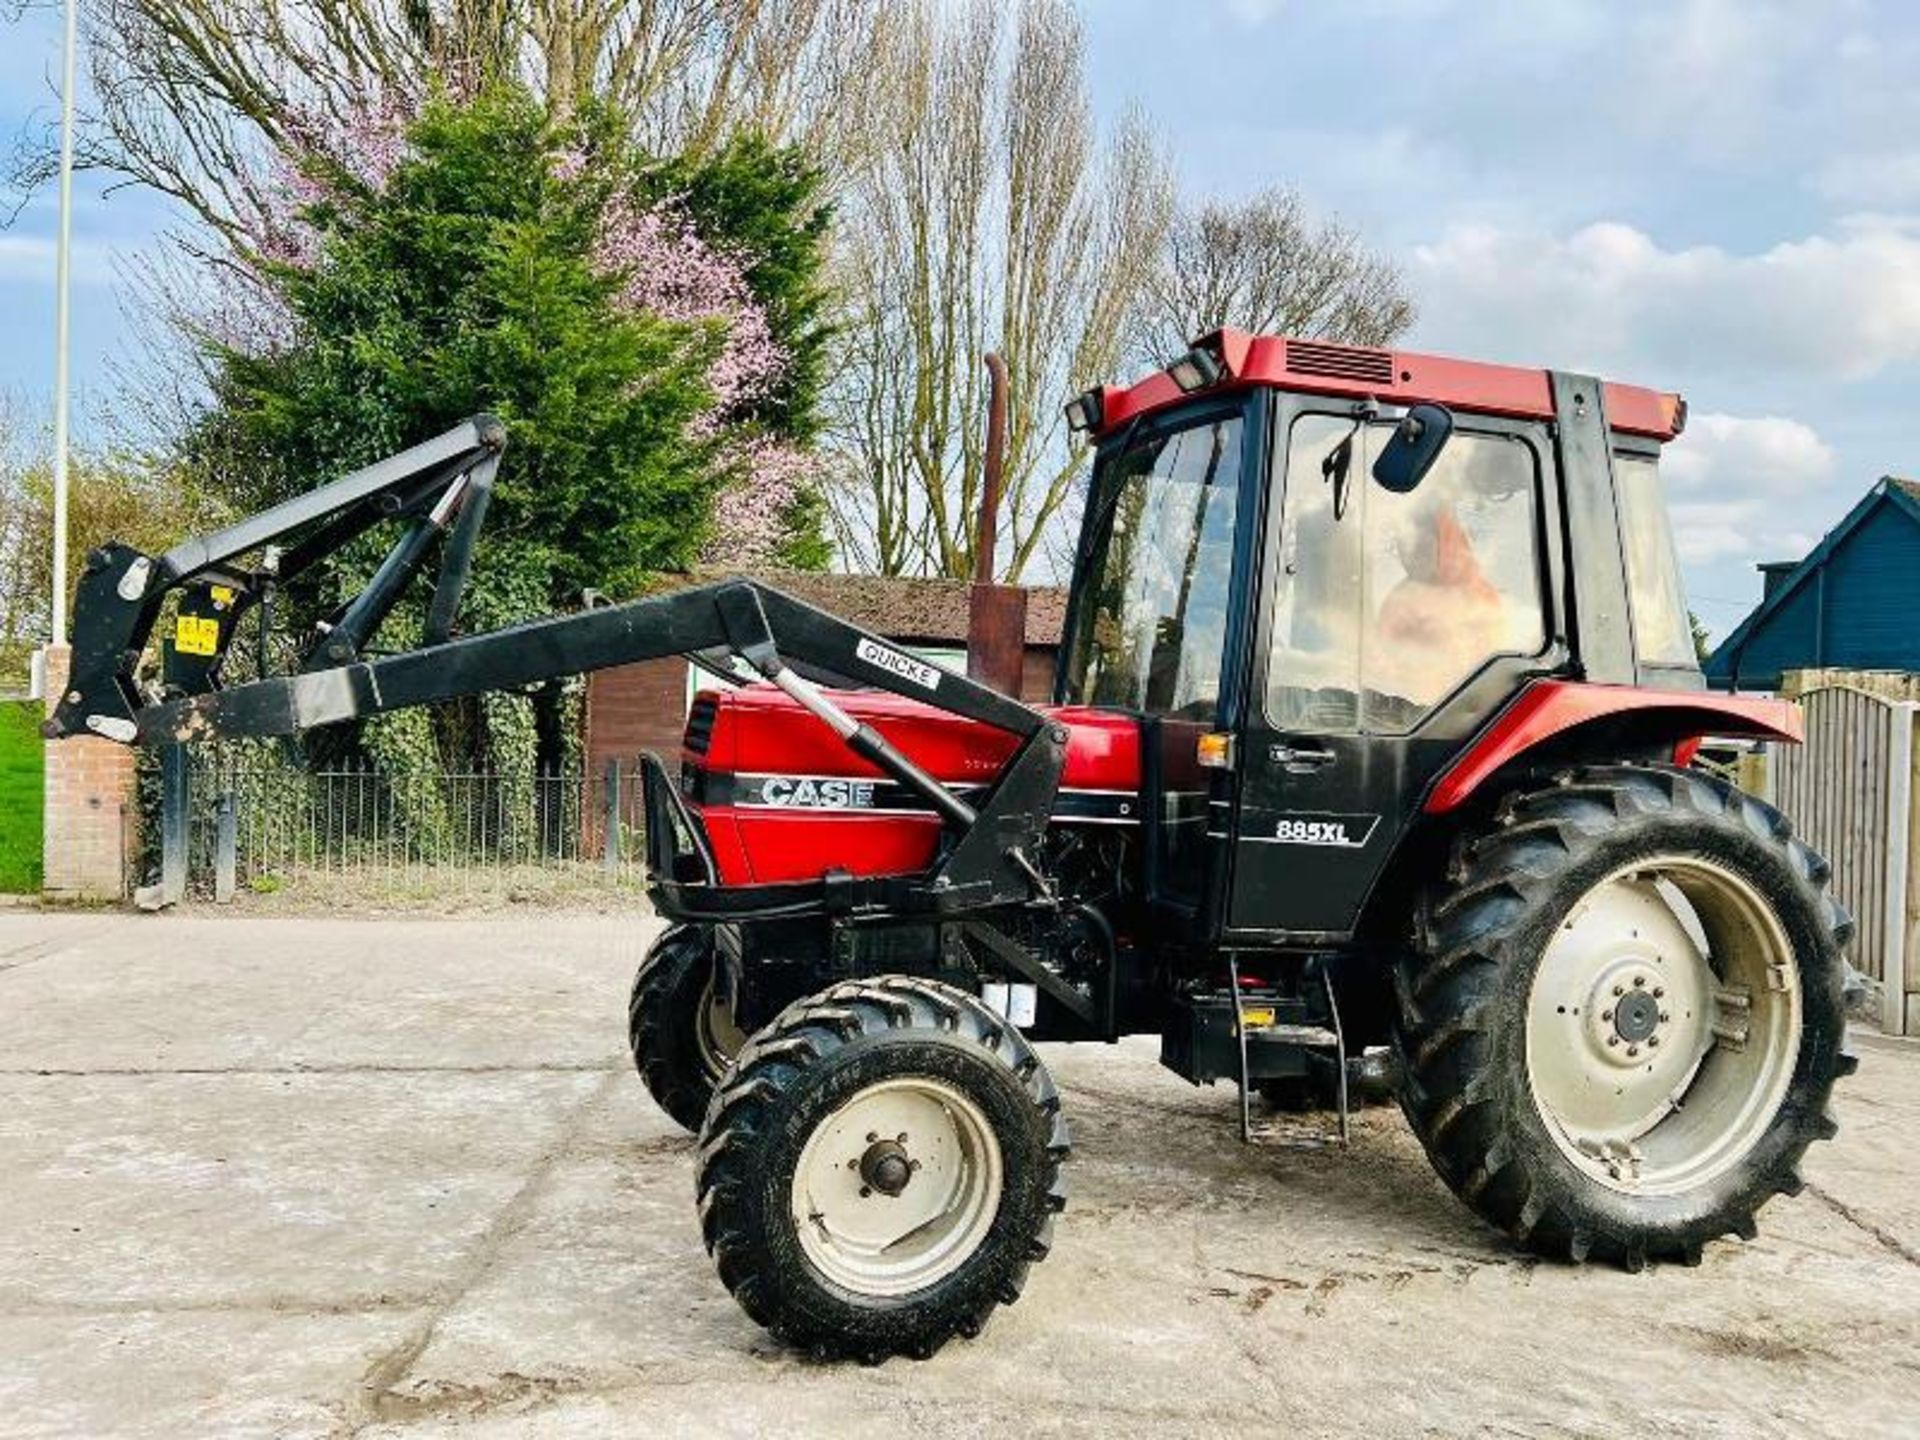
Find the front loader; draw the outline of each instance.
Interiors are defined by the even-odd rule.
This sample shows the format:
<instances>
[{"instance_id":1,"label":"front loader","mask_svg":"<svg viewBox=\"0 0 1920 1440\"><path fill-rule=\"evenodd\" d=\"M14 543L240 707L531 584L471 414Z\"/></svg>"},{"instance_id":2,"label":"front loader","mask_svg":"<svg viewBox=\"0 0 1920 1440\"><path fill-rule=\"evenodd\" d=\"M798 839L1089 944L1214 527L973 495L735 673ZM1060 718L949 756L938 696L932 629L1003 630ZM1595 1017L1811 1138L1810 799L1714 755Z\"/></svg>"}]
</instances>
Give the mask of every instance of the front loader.
<instances>
[{"instance_id":1,"label":"front loader","mask_svg":"<svg viewBox=\"0 0 1920 1440\"><path fill-rule=\"evenodd\" d=\"M666 1113L698 1135L699 1218L722 1280L753 1318L796 1346L865 1358L928 1354L1016 1297L1062 1206L1068 1130L1036 1042L1158 1035L1164 1064L1195 1083L1235 1082L1249 1136L1258 1095L1279 1106L1331 1097L1344 1123L1349 1085L1390 1085L1442 1179L1477 1213L1536 1254L1641 1267L1753 1229L1765 1201L1798 1188L1802 1152L1833 1132L1828 1092L1854 1063L1842 1048L1845 917L1826 894L1827 869L1772 808L1687 764L1705 734L1798 741L1791 704L1707 693L1696 663L1657 475L1661 449L1685 423L1679 397L1577 375L1221 331L1136 385L1089 390L1067 408L1094 453L1053 704L1031 708L761 584L736 580L479 635L455 636L458 603L506 436L486 417L224 531L154 557L112 545L90 556L76 605L72 679L47 728L137 743L276 734L653 657L684 655L735 679L695 698L676 765L643 760L650 895L669 922L636 978L628 1013L635 1065ZM403 529L368 587L308 637L292 673L247 679L228 653L282 584L387 521ZM369 649L382 620L437 555L424 646L395 655ZM163 628L175 642L158 678L142 658Z\"/></svg>"}]
</instances>

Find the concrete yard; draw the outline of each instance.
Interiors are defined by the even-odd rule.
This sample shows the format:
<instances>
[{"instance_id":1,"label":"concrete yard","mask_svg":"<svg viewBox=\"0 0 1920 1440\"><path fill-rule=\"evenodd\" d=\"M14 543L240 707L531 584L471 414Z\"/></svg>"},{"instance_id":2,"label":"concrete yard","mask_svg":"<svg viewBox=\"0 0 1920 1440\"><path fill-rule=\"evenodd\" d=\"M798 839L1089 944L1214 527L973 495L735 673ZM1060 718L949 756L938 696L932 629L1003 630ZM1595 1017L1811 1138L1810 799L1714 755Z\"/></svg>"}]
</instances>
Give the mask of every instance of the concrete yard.
<instances>
[{"instance_id":1,"label":"concrete yard","mask_svg":"<svg viewBox=\"0 0 1920 1440\"><path fill-rule=\"evenodd\" d=\"M931 1362L824 1366L781 1351L735 1309L701 1252L692 1202L691 1143L656 1111L626 1062L623 999L653 922L631 915L508 914L475 922L0 911L0 1435L615 1435L1510 1434L1920 1434L1920 1163L1920 1047L1862 1036L1863 1067L1840 1099L1841 1139L1815 1149L1804 1196L1768 1208L1757 1245L1715 1244L1698 1271L1666 1266L1638 1275L1534 1263L1515 1254L1445 1193L1394 1111L1366 1113L1350 1151L1242 1148L1229 1089L1195 1090L1157 1068L1152 1042L1049 1051L1075 1127L1072 1196L1053 1255L978 1341L954 1343Z\"/></svg>"}]
</instances>

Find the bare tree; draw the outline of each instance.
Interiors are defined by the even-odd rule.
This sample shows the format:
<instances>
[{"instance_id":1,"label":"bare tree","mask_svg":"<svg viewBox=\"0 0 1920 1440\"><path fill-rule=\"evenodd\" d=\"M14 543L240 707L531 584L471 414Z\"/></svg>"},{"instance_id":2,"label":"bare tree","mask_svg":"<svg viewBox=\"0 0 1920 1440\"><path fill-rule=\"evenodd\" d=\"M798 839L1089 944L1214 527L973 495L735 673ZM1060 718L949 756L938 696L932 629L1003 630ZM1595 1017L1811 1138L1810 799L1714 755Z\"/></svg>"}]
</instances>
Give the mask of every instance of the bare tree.
<instances>
[{"instance_id":1,"label":"bare tree","mask_svg":"<svg viewBox=\"0 0 1920 1440\"><path fill-rule=\"evenodd\" d=\"M1177 357L1195 336L1227 324L1251 331L1382 346L1408 330L1417 313L1397 266L1367 246L1355 231L1335 221L1315 222L1296 191L1279 187L1240 201L1206 203L1182 209L1168 230L1163 260L1147 285L1132 332L1132 353L1142 362L1159 367Z\"/></svg>"},{"instance_id":2,"label":"bare tree","mask_svg":"<svg viewBox=\"0 0 1920 1440\"><path fill-rule=\"evenodd\" d=\"M840 95L862 68L857 45L879 0L86 0L85 20L93 105L83 118L79 163L116 172L172 197L229 241L241 240L262 208L263 158L311 148L317 136L350 132L384 110L410 110L434 86L459 94L504 76L522 80L562 115L590 93L619 108L640 139L672 154L708 147L743 129L791 140L812 140L840 124ZM53 173L59 137L50 125L24 137L13 158L11 180L23 194Z\"/></svg>"},{"instance_id":3,"label":"bare tree","mask_svg":"<svg viewBox=\"0 0 1920 1440\"><path fill-rule=\"evenodd\" d=\"M1058 407L1075 388L1111 375L1121 358L1129 317L1159 254L1171 206L1170 170L1139 119L1127 119L1102 143L1095 132L1085 88L1083 39L1069 0L1025 0L1016 8L917 0L883 9L874 26L866 91L869 121L881 138L841 198L842 356L834 402L839 484L832 497L842 553L861 569L963 576L971 573L983 475L984 351L1000 349L1011 369L1002 572L1016 580L1043 548L1083 462L1068 444Z\"/></svg>"},{"instance_id":4,"label":"bare tree","mask_svg":"<svg viewBox=\"0 0 1920 1440\"><path fill-rule=\"evenodd\" d=\"M52 481L46 425L41 417L12 398L0 398L0 690L24 677L27 654L48 639L52 579ZM73 555L80 556L114 538L158 554L187 534L224 520L223 508L159 459L136 450L85 448L72 455L68 522Z\"/></svg>"}]
</instances>

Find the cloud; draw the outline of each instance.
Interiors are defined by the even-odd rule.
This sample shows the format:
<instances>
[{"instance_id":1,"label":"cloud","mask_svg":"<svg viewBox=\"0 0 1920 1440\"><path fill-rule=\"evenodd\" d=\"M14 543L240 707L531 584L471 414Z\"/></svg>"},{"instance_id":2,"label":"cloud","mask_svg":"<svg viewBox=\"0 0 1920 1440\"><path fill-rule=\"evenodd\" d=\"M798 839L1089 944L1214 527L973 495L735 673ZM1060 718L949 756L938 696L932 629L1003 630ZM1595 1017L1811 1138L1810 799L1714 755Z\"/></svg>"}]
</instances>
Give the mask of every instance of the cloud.
<instances>
[{"instance_id":1,"label":"cloud","mask_svg":"<svg viewBox=\"0 0 1920 1440\"><path fill-rule=\"evenodd\" d=\"M1920 204L1920 149L1862 151L1834 156L1821 163L1809 180L1814 191L1829 200L1851 207L1903 208Z\"/></svg>"},{"instance_id":2,"label":"cloud","mask_svg":"<svg viewBox=\"0 0 1920 1440\"><path fill-rule=\"evenodd\" d=\"M1347 0L1342 9L1367 22L1383 19L1404 19L1438 14L1453 8L1452 0ZM1289 0L1223 0L1223 8L1230 19L1248 28L1258 28L1278 17L1290 8ZM1311 6L1294 12L1306 23L1312 23Z\"/></svg>"},{"instance_id":3,"label":"cloud","mask_svg":"<svg viewBox=\"0 0 1920 1440\"><path fill-rule=\"evenodd\" d=\"M1682 437L1665 449L1662 470L1670 486L1693 495L1740 493L1775 498L1803 495L1828 483L1837 471L1837 456L1812 427L1798 420L1778 416L1742 417L1717 412L1692 416Z\"/></svg>"},{"instance_id":4,"label":"cloud","mask_svg":"<svg viewBox=\"0 0 1920 1440\"><path fill-rule=\"evenodd\" d=\"M1749 159L1779 140L1783 113L1808 110L1809 75L1825 73L1835 54L1829 30L1845 13L1861 11L1860 0L1827 0L1821 22L1811 23L1805 0L1685 0L1633 7L1623 25L1619 64L1595 66L1595 74L1607 89L1593 96L1639 138L1675 148L1710 164ZM1617 18L1628 7L1606 6Z\"/></svg>"},{"instance_id":5,"label":"cloud","mask_svg":"<svg viewBox=\"0 0 1920 1440\"><path fill-rule=\"evenodd\" d=\"M51 283L55 266L55 250L52 241L37 237L0 233L0 280L19 281L44 281Z\"/></svg>"},{"instance_id":6,"label":"cloud","mask_svg":"<svg viewBox=\"0 0 1920 1440\"><path fill-rule=\"evenodd\" d=\"M1688 565L1703 565L1724 559L1743 559L1755 554L1755 541L1751 531L1752 507L1742 501L1723 504L1699 505L1674 502L1669 510L1676 549L1682 562Z\"/></svg>"},{"instance_id":7,"label":"cloud","mask_svg":"<svg viewBox=\"0 0 1920 1440\"><path fill-rule=\"evenodd\" d=\"M56 243L51 237L0 232L0 282L53 288L56 274ZM113 279L111 256L106 248L94 242L76 239L73 246L72 277L74 285L108 284Z\"/></svg>"},{"instance_id":8,"label":"cloud","mask_svg":"<svg viewBox=\"0 0 1920 1440\"><path fill-rule=\"evenodd\" d=\"M1706 245L1667 250L1642 230L1614 220L1591 224L1563 237L1482 224L1452 225L1437 241L1414 248L1410 268L1424 306L1421 341L1469 353L1508 354L1600 369L1617 378L1663 383L1691 374L1796 374L1851 381L1920 357L1920 219L1863 213L1838 222L1831 231L1744 254Z\"/></svg>"},{"instance_id":9,"label":"cloud","mask_svg":"<svg viewBox=\"0 0 1920 1440\"><path fill-rule=\"evenodd\" d=\"M1742 417L1719 412L1692 416L1682 437L1667 448L1662 460L1677 550L1688 565L1705 565L1719 560L1788 558L1807 548L1796 505L1831 484L1839 468L1836 454L1809 424L1778 416Z\"/></svg>"}]
</instances>

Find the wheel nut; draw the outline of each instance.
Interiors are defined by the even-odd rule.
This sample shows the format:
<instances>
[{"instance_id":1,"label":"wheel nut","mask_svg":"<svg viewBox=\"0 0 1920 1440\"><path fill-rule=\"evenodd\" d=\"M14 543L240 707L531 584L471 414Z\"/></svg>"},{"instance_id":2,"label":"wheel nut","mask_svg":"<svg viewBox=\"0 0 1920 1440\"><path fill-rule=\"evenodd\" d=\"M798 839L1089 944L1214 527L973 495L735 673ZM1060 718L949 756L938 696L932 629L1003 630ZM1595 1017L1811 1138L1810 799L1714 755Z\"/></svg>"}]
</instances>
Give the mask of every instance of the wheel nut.
<instances>
[{"instance_id":1,"label":"wheel nut","mask_svg":"<svg viewBox=\"0 0 1920 1440\"><path fill-rule=\"evenodd\" d=\"M1662 1011L1659 1016L1660 1023L1669 1023L1671 1018L1669 1012Z\"/></svg>"},{"instance_id":2,"label":"wheel nut","mask_svg":"<svg viewBox=\"0 0 1920 1440\"><path fill-rule=\"evenodd\" d=\"M1646 982L1644 976L1635 976L1632 981L1634 988L1644 988Z\"/></svg>"},{"instance_id":3,"label":"wheel nut","mask_svg":"<svg viewBox=\"0 0 1920 1440\"><path fill-rule=\"evenodd\" d=\"M1617 983L1613 988L1613 994L1617 997L1625 995L1625 988Z\"/></svg>"},{"instance_id":4,"label":"wheel nut","mask_svg":"<svg viewBox=\"0 0 1920 1440\"><path fill-rule=\"evenodd\" d=\"M1660 1042L1659 1035L1653 1035L1648 1038L1647 1043L1649 1047L1657 1047Z\"/></svg>"},{"instance_id":5,"label":"wheel nut","mask_svg":"<svg viewBox=\"0 0 1920 1440\"><path fill-rule=\"evenodd\" d=\"M1655 986L1652 992L1655 999L1664 998L1664 991L1663 987Z\"/></svg>"},{"instance_id":6,"label":"wheel nut","mask_svg":"<svg viewBox=\"0 0 1920 1440\"><path fill-rule=\"evenodd\" d=\"M1609 1047L1617 1047L1620 1038L1616 1035L1610 1035L1606 1038L1606 1042Z\"/></svg>"},{"instance_id":7,"label":"wheel nut","mask_svg":"<svg viewBox=\"0 0 1920 1440\"><path fill-rule=\"evenodd\" d=\"M1627 1054L1630 1058L1639 1056L1639 1046L1628 1046Z\"/></svg>"},{"instance_id":8,"label":"wheel nut","mask_svg":"<svg viewBox=\"0 0 1920 1440\"><path fill-rule=\"evenodd\" d=\"M1613 1011L1609 1009L1603 1012L1600 1018L1603 1023L1609 1023L1614 1019Z\"/></svg>"}]
</instances>

